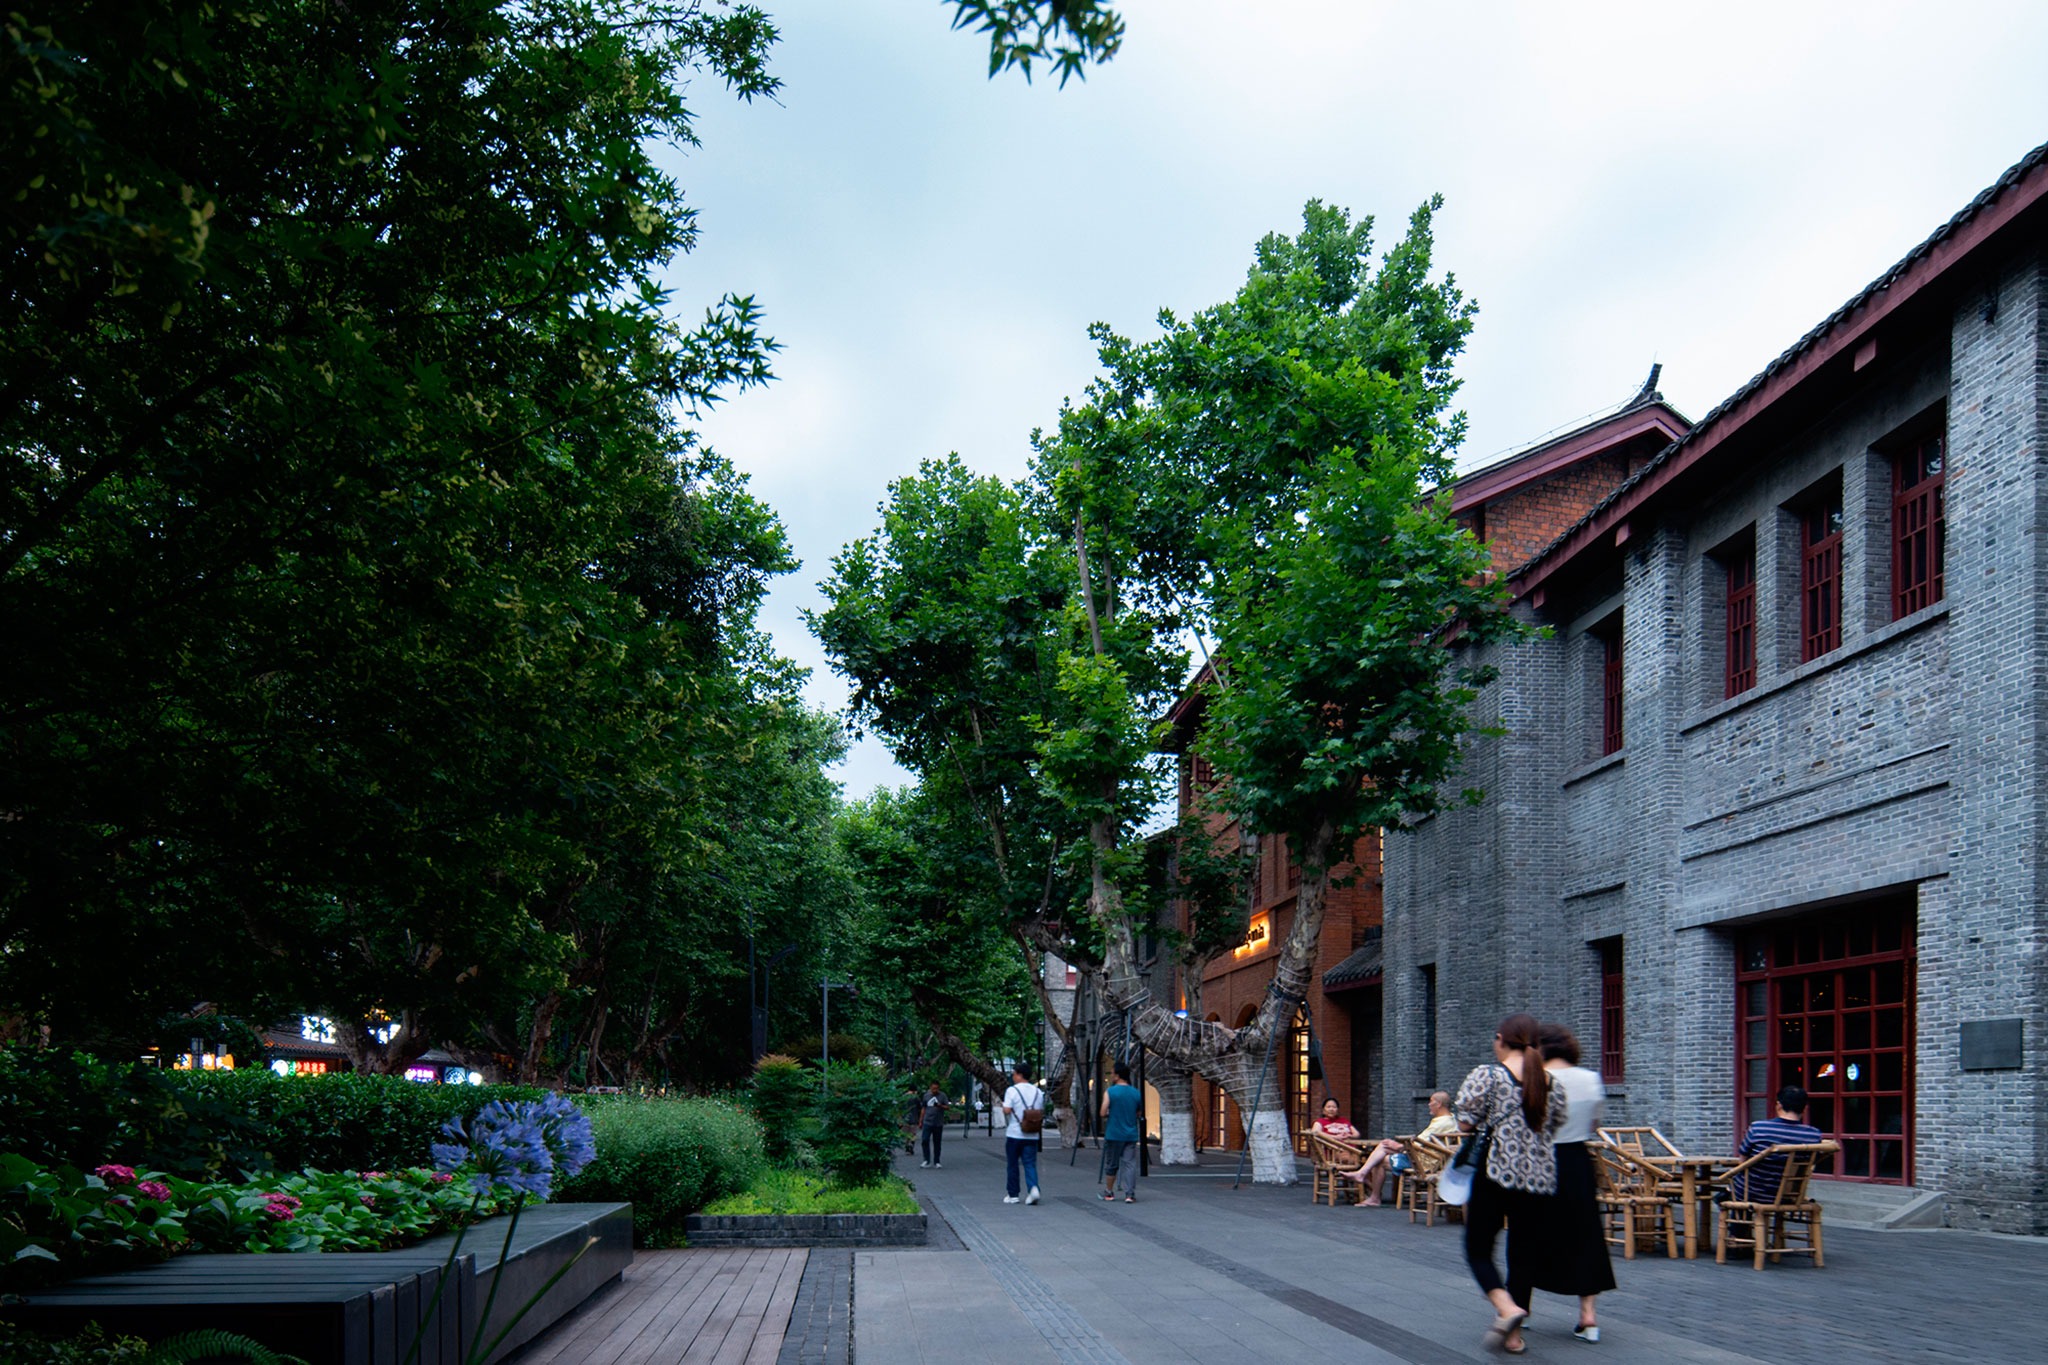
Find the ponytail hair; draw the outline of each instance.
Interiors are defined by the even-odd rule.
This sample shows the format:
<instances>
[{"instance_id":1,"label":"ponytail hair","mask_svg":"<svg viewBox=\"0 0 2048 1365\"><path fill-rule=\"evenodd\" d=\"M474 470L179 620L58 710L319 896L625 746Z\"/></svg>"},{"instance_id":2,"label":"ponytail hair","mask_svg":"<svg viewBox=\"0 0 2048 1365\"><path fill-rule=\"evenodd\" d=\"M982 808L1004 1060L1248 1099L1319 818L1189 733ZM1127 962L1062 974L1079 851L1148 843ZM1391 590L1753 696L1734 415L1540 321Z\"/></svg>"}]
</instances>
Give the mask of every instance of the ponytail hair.
<instances>
[{"instance_id":1,"label":"ponytail hair","mask_svg":"<svg viewBox=\"0 0 2048 1365\"><path fill-rule=\"evenodd\" d=\"M1539 1020L1527 1013L1509 1015L1499 1026L1498 1036L1502 1046L1522 1054L1522 1108L1526 1123L1532 1132L1541 1133L1548 1113L1549 1077L1544 1067Z\"/></svg>"}]
</instances>

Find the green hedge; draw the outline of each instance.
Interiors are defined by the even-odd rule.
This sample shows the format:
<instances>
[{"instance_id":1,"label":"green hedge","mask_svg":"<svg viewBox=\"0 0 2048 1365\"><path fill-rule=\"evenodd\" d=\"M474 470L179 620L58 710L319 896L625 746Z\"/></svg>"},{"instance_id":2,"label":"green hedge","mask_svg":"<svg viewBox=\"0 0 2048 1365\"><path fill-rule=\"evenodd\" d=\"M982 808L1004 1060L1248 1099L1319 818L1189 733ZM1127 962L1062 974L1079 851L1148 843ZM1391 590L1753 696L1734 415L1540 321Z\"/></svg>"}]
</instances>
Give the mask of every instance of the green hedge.
<instances>
[{"instance_id":1,"label":"green hedge","mask_svg":"<svg viewBox=\"0 0 2048 1365\"><path fill-rule=\"evenodd\" d=\"M428 1085L391 1077L348 1074L283 1078L265 1069L180 1073L134 1063L108 1063L84 1054L0 1049L0 1148L48 1165L88 1169L110 1161L201 1180L274 1170L398 1169L430 1163L428 1145L448 1118L472 1115L492 1098L536 1099L542 1092L530 1087Z\"/></svg>"},{"instance_id":2,"label":"green hedge","mask_svg":"<svg viewBox=\"0 0 2048 1365\"><path fill-rule=\"evenodd\" d=\"M583 1097L577 1102L591 1115L598 1156L582 1173L558 1186L556 1199L575 1201L631 1201L637 1243L643 1246L674 1246L682 1240L684 1217L718 1198L747 1189L765 1167L762 1130L750 1115L725 1101L698 1098L644 1099L626 1097Z\"/></svg>"},{"instance_id":3,"label":"green hedge","mask_svg":"<svg viewBox=\"0 0 2048 1365\"><path fill-rule=\"evenodd\" d=\"M260 1133L275 1170L391 1170L432 1163L428 1148L448 1119L471 1117L491 1099L537 1099L546 1092L534 1087L506 1085L478 1086L425 1084L400 1078L348 1073L284 1078L266 1070L240 1070L233 1072L176 1073L192 1094L203 1097L209 1108L224 1109L251 1122Z\"/></svg>"}]
</instances>

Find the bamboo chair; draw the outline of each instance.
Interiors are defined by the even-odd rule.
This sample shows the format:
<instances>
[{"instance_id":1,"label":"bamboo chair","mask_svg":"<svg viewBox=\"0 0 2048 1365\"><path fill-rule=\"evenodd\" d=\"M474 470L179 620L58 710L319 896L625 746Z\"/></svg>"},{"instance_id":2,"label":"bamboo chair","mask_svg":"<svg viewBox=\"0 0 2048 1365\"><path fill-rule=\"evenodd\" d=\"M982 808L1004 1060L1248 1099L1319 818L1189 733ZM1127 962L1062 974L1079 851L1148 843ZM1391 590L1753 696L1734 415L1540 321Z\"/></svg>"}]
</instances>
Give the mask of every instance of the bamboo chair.
<instances>
[{"instance_id":1,"label":"bamboo chair","mask_svg":"<svg viewBox=\"0 0 2048 1365\"><path fill-rule=\"evenodd\" d=\"M1312 1173L1312 1203L1328 1203L1335 1208L1342 1193L1346 1203L1356 1203L1362 1196L1362 1187L1356 1183L1342 1179L1341 1172L1357 1169L1364 1159L1357 1146L1351 1142L1312 1132L1308 1136Z\"/></svg>"},{"instance_id":2,"label":"bamboo chair","mask_svg":"<svg viewBox=\"0 0 2048 1365\"><path fill-rule=\"evenodd\" d=\"M1676 1172L1659 1163L1681 1155L1678 1149L1653 1126L1642 1125L1599 1129L1601 1139L1628 1156L1647 1165L1656 1179L1656 1193L1670 1199L1682 1198L1683 1186Z\"/></svg>"},{"instance_id":3,"label":"bamboo chair","mask_svg":"<svg viewBox=\"0 0 2048 1365\"><path fill-rule=\"evenodd\" d=\"M1774 1264L1786 1254L1811 1254L1816 1269L1824 1267L1821 1205L1809 1197L1810 1180L1818 1160L1840 1151L1838 1142L1826 1141L1816 1144L1777 1144L1733 1166L1716 1183L1729 1189L1731 1197L1716 1206L1716 1262L1725 1264L1730 1246L1751 1249L1754 1269L1762 1270L1767 1255ZM1768 1201L1732 1197L1739 1176L1746 1187L1748 1175L1764 1161L1784 1157L1783 1172L1774 1196ZM1804 1245L1791 1245L1796 1236Z\"/></svg>"},{"instance_id":4,"label":"bamboo chair","mask_svg":"<svg viewBox=\"0 0 2048 1365\"><path fill-rule=\"evenodd\" d=\"M1658 1172L1646 1162L1615 1146L1595 1148L1597 1195L1609 1244L1622 1246L1625 1259L1634 1259L1639 1244L1647 1237L1653 1243L1661 1233L1668 1258L1678 1257L1677 1212L1669 1197L1661 1190Z\"/></svg>"},{"instance_id":5,"label":"bamboo chair","mask_svg":"<svg viewBox=\"0 0 2048 1365\"><path fill-rule=\"evenodd\" d=\"M1455 1148L1419 1136L1408 1143L1407 1150L1414 1167L1407 1174L1398 1193L1403 1206L1407 1208L1411 1223L1421 1214L1427 1226L1432 1226L1440 1208L1448 1220L1462 1217L1462 1207L1440 1204L1437 1193L1437 1178L1455 1153Z\"/></svg>"}]
</instances>

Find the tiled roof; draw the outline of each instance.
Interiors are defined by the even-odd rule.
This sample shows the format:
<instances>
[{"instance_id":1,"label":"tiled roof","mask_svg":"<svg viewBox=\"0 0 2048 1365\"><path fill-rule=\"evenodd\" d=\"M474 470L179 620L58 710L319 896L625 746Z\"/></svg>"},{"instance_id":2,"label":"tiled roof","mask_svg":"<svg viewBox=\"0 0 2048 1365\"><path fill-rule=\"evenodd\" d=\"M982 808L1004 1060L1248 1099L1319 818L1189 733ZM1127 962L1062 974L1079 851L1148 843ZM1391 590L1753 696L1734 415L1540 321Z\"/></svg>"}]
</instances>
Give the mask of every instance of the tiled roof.
<instances>
[{"instance_id":1,"label":"tiled roof","mask_svg":"<svg viewBox=\"0 0 2048 1365\"><path fill-rule=\"evenodd\" d=\"M1383 967L1383 937L1379 928L1367 928L1365 944L1322 975L1322 986L1325 991L1368 985L1381 979Z\"/></svg>"},{"instance_id":2,"label":"tiled roof","mask_svg":"<svg viewBox=\"0 0 2048 1365\"><path fill-rule=\"evenodd\" d=\"M2048 162L2048 143L2035 148L1908 254L1816 326L1700 420L1690 431L1664 448L1659 454L1509 576L1518 583L1599 518L1670 464L1681 453L1713 432L1721 419L1808 352L1824 337L1888 289L1944 242L1968 226L2007 191Z\"/></svg>"}]
</instances>

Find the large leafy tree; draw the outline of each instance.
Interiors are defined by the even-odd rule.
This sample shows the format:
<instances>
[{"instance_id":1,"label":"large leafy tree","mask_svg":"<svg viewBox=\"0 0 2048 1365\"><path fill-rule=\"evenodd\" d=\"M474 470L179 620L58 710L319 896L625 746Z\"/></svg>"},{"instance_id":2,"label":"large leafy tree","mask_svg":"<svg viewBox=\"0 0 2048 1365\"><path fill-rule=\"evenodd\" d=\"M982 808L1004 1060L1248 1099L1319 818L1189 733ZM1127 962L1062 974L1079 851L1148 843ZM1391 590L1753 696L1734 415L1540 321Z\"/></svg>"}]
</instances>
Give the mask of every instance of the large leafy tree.
<instances>
[{"instance_id":1,"label":"large leafy tree","mask_svg":"<svg viewBox=\"0 0 2048 1365\"><path fill-rule=\"evenodd\" d=\"M1361 834L1420 816L1461 795L1445 787L1471 724L1466 706L1487 674L1461 648L1513 628L1499 587L1487 583L1485 553L1429 491L1446 480L1462 428L1450 366L1470 328L1472 311L1451 280L1432 277L1431 202L1374 268L1369 223L1312 200L1298 235L1266 237L1237 296L1184 320L1162 313L1160 337L1141 344L1096 328L1104 374L1040 447L1039 481L1072 527L1082 600L1105 621L1136 614L1214 641L1203 748L1224 778L1223 802L1246 835L1285 834L1304 880L1272 987L1252 1023L1234 1031L1180 1017L1150 997L1132 966L1133 926L1118 871L1129 864L1115 798L1129 771L1122 757L1152 725L1146 710L1105 704L1047 747L1076 761L1050 767L1066 805L1087 818L1092 855L1091 911L1104 936L1107 986L1149 1048L1222 1084L1244 1104L1270 1054L1270 1043L1304 999L1328 889ZM1262 1111L1250 1134L1258 1179L1292 1179L1285 1116ZM1093 675L1116 667L1106 650L1089 663Z\"/></svg>"},{"instance_id":2,"label":"large leafy tree","mask_svg":"<svg viewBox=\"0 0 2048 1365\"><path fill-rule=\"evenodd\" d=\"M650 0L452 0L348 4L271 0L214 9L156 0L84 0L7 17L0 139L0 292L0 621L11 655L0 689L0 995L73 1037L115 1031L192 997L322 999L355 1018L382 1006L404 1026L366 1062L397 1066L440 1032L563 985L581 950L561 918L623 848L671 840L706 778L738 748L711 709L745 691L733 655L765 576L790 566L779 529L720 461L692 446L688 416L723 393L767 378L770 351L750 300L727 297L692 327L677 326L653 277L695 234L693 214L649 148L691 136L683 79L702 71L747 99L775 88L763 62L774 30L755 9Z\"/></svg>"}]
</instances>

